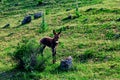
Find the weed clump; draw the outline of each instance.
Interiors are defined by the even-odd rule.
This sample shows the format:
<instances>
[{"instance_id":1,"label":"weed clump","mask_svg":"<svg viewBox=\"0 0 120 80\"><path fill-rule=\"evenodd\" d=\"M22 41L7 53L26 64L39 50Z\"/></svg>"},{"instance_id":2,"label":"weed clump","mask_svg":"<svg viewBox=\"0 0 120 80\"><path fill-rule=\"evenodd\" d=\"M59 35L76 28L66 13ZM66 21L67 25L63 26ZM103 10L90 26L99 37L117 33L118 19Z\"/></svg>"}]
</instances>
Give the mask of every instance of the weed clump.
<instances>
[{"instance_id":1,"label":"weed clump","mask_svg":"<svg viewBox=\"0 0 120 80\"><path fill-rule=\"evenodd\" d=\"M84 54L79 55L80 61L82 62L86 62L91 59L95 57L94 52L93 50L86 50L84 53Z\"/></svg>"},{"instance_id":2,"label":"weed clump","mask_svg":"<svg viewBox=\"0 0 120 80\"><path fill-rule=\"evenodd\" d=\"M40 54L40 57L39 54L39 49L38 51L39 47L38 43L33 39L28 40L30 39L23 39L18 45L15 52L14 51L14 56L13 56L15 61L17 62L17 69L20 69L28 71L34 70L38 70L41 71L45 69L45 65L43 60Z\"/></svg>"},{"instance_id":3,"label":"weed clump","mask_svg":"<svg viewBox=\"0 0 120 80\"><path fill-rule=\"evenodd\" d=\"M105 38L109 40L114 39L115 33L113 31L109 31L104 35L107 37Z\"/></svg>"},{"instance_id":4,"label":"weed clump","mask_svg":"<svg viewBox=\"0 0 120 80\"><path fill-rule=\"evenodd\" d=\"M45 21L45 14L43 13L42 19L42 23L41 23L39 32L42 33L40 32L44 32L48 30L48 26L46 22Z\"/></svg>"}]
</instances>

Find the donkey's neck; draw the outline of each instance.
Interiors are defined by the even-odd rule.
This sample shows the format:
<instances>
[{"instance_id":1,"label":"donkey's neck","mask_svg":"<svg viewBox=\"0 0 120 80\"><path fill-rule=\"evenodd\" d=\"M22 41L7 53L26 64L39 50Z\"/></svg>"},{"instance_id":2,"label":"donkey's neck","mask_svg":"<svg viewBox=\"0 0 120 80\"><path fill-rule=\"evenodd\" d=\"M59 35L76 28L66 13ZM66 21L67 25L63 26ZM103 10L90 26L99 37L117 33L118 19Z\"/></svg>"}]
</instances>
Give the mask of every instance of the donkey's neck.
<instances>
[{"instance_id":1,"label":"donkey's neck","mask_svg":"<svg viewBox=\"0 0 120 80\"><path fill-rule=\"evenodd\" d=\"M58 44L59 41L57 39L57 41L53 38L52 42Z\"/></svg>"}]
</instances>

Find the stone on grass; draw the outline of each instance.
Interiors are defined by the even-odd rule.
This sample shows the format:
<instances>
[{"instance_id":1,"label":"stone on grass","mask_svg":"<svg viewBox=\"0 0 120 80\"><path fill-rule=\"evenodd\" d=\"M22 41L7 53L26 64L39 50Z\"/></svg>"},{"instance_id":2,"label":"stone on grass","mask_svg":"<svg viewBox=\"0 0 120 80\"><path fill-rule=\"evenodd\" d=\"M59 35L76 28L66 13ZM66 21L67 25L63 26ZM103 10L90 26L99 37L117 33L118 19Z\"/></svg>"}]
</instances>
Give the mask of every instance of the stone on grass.
<instances>
[{"instance_id":1,"label":"stone on grass","mask_svg":"<svg viewBox=\"0 0 120 80\"><path fill-rule=\"evenodd\" d=\"M88 12L92 10L93 10L93 8L89 8L84 12Z\"/></svg>"},{"instance_id":2,"label":"stone on grass","mask_svg":"<svg viewBox=\"0 0 120 80\"><path fill-rule=\"evenodd\" d=\"M67 70L71 69L72 65L72 57L70 56L66 58L66 59L61 61L60 65L60 69L63 70Z\"/></svg>"},{"instance_id":3,"label":"stone on grass","mask_svg":"<svg viewBox=\"0 0 120 80\"><path fill-rule=\"evenodd\" d=\"M120 38L120 34L115 34L114 38L117 39L119 39Z\"/></svg>"},{"instance_id":4,"label":"stone on grass","mask_svg":"<svg viewBox=\"0 0 120 80\"><path fill-rule=\"evenodd\" d=\"M70 19L72 19L72 15L70 13L67 18Z\"/></svg>"},{"instance_id":5,"label":"stone on grass","mask_svg":"<svg viewBox=\"0 0 120 80\"><path fill-rule=\"evenodd\" d=\"M7 24L2 28L5 29L3 28L8 28L10 25L11 24Z\"/></svg>"},{"instance_id":6,"label":"stone on grass","mask_svg":"<svg viewBox=\"0 0 120 80\"><path fill-rule=\"evenodd\" d=\"M42 12L38 12L40 13L35 13L34 15L34 19L38 19L38 18L42 17Z\"/></svg>"},{"instance_id":7,"label":"stone on grass","mask_svg":"<svg viewBox=\"0 0 120 80\"><path fill-rule=\"evenodd\" d=\"M24 24L26 24L30 22L31 22L31 16L29 15L25 17L24 18L22 22L22 26Z\"/></svg>"},{"instance_id":8,"label":"stone on grass","mask_svg":"<svg viewBox=\"0 0 120 80\"><path fill-rule=\"evenodd\" d=\"M120 18L119 18L115 21L120 21Z\"/></svg>"},{"instance_id":9,"label":"stone on grass","mask_svg":"<svg viewBox=\"0 0 120 80\"><path fill-rule=\"evenodd\" d=\"M71 9L72 8L67 8L66 11L70 11Z\"/></svg>"},{"instance_id":10,"label":"stone on grass","mask_svg":"<svg viewBox=\"0 0 120 80\"><path fill-rule=\"evenodd\" d=\"M18 6L20 4L16 3L15 2L14 6Z\"/></svg>"},{"instance_id":11,"label":"stone on grass","mask_svg":"<svg viewBox=\"0 0 120 80\"><path fill-rule=\"evenodd\" d=\"M69 14L66 18L62 19L62 21L69 20L73 18L71 14Z\"/></svg>"}]
</instances>

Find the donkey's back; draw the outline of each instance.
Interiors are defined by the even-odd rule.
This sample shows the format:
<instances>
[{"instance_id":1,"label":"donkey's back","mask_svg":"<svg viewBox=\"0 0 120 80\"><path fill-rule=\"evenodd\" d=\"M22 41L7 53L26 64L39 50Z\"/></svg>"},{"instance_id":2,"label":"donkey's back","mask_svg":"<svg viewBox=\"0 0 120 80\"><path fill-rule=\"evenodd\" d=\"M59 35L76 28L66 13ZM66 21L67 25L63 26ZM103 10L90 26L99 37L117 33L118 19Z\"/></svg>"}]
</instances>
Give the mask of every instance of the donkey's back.
<instances>
[{"instance_id":1,"label":"donkey's back","mask_svg":"<svg viewBox=\"0 0 120 80\"><path fill-rule=\"evenodd\" d=\"M51 47L52 41L53 39L50 37L44 37L46 38L42 38L40 41L40 43L46 46Z\"/></svg>"}]
</instances>

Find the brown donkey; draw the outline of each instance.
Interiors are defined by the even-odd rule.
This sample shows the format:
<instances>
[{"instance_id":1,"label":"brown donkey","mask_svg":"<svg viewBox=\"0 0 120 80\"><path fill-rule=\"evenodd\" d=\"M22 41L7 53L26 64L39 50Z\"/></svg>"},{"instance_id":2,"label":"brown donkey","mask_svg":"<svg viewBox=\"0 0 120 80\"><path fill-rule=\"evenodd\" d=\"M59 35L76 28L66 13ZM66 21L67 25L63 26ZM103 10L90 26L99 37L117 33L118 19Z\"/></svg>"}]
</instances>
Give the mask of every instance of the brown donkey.
<instances>
[{"instance_id":1,"label":"brown donkey","mask_svg":"<svg viewBox=\"0 0 120 80\"><path fill-rule=\"evenodd\" d=\"M53 31L54 37L53 38L49 37L43 38L40 40L40 44L42 44L42 46L40 50L43 57L43 50L44 50L46 46L50 47L52 50L53 64L56 62L56 47L58 44L58 40L60 36L61 31L61 29L59 33L56 33L54 29Z\"/></svg>"}]
</instances>

